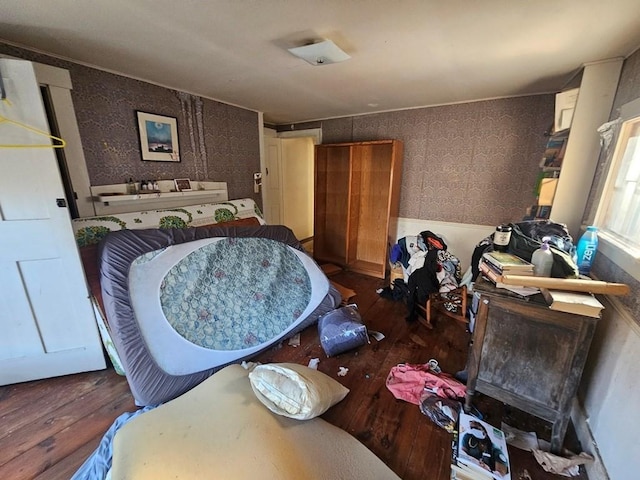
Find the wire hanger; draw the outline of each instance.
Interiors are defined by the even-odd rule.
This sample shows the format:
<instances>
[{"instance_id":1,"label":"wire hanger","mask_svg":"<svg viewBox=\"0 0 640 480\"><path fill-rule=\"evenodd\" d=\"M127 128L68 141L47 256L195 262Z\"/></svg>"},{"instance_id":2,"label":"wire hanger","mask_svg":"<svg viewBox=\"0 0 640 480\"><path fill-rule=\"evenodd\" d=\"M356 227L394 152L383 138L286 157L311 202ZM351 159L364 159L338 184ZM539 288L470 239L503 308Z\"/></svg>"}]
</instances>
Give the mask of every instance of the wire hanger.
<instances>
[{"instance_id":1,"label":"wire hanger","mask_svg":"<svg viewBox=\"0 0 640 480\"><path fill-rule=\"evenodd\" d=\"M60 143L32 144L0 144L0 148L63 148L66 146L66 142L62 138L52 135L47 132L25 124L12 120L0 115L0 124L6 122L17 126L46 137ZM9 103L7 98L3 98L2 101Z\"/></svg>"}]
</instances>

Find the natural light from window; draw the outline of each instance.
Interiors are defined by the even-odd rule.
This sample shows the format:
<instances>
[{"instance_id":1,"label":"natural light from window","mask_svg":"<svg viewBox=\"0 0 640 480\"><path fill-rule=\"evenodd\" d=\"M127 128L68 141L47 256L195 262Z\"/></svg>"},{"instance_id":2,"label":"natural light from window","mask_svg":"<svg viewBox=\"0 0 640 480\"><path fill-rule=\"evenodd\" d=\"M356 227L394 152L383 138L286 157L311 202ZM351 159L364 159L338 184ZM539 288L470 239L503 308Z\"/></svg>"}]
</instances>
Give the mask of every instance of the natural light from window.
<instances>
[{"instance_id":1,"label":"natural light from window","mask_svg":"<svg viewBox=\"0 0 640 480\"><path fill-rule=\"evenodd\" d=\"M617 263L631 274L637 278L637 271L640 260L640 99L621 107L621 124L610 167L596 218L596 224L599 228L601 238L615 247L627 259L618 258ZM630 261L632 265L624 265Z\"/></svg>"}]
</instances>

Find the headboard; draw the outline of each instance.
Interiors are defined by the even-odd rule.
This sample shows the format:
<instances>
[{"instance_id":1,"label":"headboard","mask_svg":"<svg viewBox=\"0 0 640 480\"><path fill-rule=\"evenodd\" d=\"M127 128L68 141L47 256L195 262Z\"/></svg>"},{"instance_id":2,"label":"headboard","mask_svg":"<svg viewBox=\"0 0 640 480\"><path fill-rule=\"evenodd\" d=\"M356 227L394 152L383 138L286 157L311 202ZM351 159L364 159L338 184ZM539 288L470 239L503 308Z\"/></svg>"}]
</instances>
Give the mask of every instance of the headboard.
<instances>
[{"instance_id":1,"label":"headboard","mask_svg":"<svg viewBox=\"0 0 640 480\"><path fill-rule=\"evenodd\" d=\"M109 215L80 218L72 220L72 225L78 246L83 247L99 243L104 236L111 231L126 229L165 228L184 228L208 225L248 218L256 218L260 224L265 224L262 213L253 199L245 198L218 203L202 204L157 210L141 211Z\"/></svg>"}]
</instances>

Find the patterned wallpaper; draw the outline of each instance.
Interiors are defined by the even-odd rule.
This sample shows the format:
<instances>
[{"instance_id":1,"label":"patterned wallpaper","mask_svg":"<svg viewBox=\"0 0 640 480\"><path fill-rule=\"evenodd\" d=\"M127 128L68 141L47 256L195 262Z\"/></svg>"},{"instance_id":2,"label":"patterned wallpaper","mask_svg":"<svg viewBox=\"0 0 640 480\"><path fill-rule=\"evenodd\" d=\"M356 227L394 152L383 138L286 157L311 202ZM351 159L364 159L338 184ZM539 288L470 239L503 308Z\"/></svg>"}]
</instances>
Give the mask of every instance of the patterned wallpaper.
<instances>
[{"instance_id":1,"label":"patterned wallpaper","mask_svg":"<svg viewBox=\"0 0 640 480\"><path fill-rule=\"evenodd\" d=\"M391 138L403 140L405 149L401 195L400 216L417 219L488 225L521 220L527 207L533 203L535 197L533 191L539 170L538 165L546 143L544 135L553 122L554 95L541 95L359 116L322 121L323 144ZM619 298L640 322L640 283L601 254L596 257L593 272L602 280L629 284L633 294ZM640 50L625 61L611 117L615 118L620 106L640 96Z\"/></svg>"},{"instance_id":2,"label":"patterned wallpaper","mask_svg":"<svg viewBox=\"0 0 640 480\"><path fill-rule=\"evenodd\" d=\"M55 66L69 70L74 88L72 94L91 185L101 185L124 182L129 178L162 180L180 178L228 182L229 198L252 198L261 205L260 196L254 194L252 173L260 170L258 113L114 74L0 43L0 53ZM158 162L142 161L137 127L136 110L177 118L181 162Z\"/></svg>"},{"instance_id":3,"label":"patterned wallpaper","mask_svg":"<svg viewBox=\"0 0 640 480\"><path fill-rule=\"evenodd\" d=\"M489 225L521 220L528 206L534 204L538 166L546 141L544 134L553 122L554 95L537 95L333 119L313 123L322 125L324 143L333 143L398 138L405 143L400 212L401 217L459 223ZM0 43L0 53L55 66L69 70L74 87L72 94L91 183L97 185L123 182L130 177L137 179L167 179L186 177L196 180L227 181L230 198L252 198L261 205L261 198L253 193L252 173L260 170L258 113L77 64L20 48ZM177 117L181 155L181 163L141 161L135 110ZM614 119L618 107L640 96L640 50L625 61L612 113ZM640 291L640 284L602 255L596 258L594 272L602 279L630 284L634 292ZM621 298L640 319L640 296L631 295Z\"/></svg>"},{"instance_id":4,"label":"patterned wallpaper","mask_svg":"<svg viewBox=\"0 0 640 480\"><path fill-rule=\"evenodd\" d=\"M612 114L611 118L617 117L617 110L623 105L640 97L640 49L624 61L622 70L612 110Z\"/></svg>"},{"instance_id":5,"label":"patterned wallpaper","mask_svg":"<svg viewBox=\"0 0 640 480\"><path fill-rule=\"evenodd\" d=\"M407 110L322 121L323 143L333 143L385 139L401 139L404 144L404 155L400 211L401 217L469 224L491 225L522 220L527 208L536 202L534 190L539 170L538 166L546 143L545 133L553 123L554 95L531 96Z\"/></svg>"}]
</instances>

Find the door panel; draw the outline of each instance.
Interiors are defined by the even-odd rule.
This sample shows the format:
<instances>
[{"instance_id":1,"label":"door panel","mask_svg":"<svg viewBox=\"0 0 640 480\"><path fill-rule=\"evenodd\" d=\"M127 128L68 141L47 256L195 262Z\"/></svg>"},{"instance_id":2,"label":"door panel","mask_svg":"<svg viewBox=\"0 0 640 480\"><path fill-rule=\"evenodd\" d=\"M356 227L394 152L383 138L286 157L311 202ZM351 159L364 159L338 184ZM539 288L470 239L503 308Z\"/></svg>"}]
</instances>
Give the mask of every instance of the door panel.
<instances>
[{"instance_id":1,"label":"door panel","mask_svg":"<svg viewBox=\"0 0 640 480\"><path fill-rule=\"evenodd\" d=\"M265 137L265 158L266 174L264 178L265 200L264 210L267 223L272 224L281 224L291 228L298 239L303 240L313 236L314 224L314 142L313 137L299 137L287 138Z\"/></svg>"},{"instance_id":2,"label":"door panel","mask_svg":"<svg viewBox=\"0 0 640 480\"><path fill-rule=\"evenodd\" d=\"M280 139L273 137L265 137L266 166L266 174L263 180L267 198L265 200L266 206L265 211L266 223L275 225L282 224L282 202L280 160L281 162L281 150Z\"/></svg>"},{"instance_id":3,"label":"door panel","mask_svg":"<svg viewBox=\"0 0 640 480\"><path fill-rule=\"evenodd\" d=\"M282 178L282 199L283 224L291 228L298 239L302 240L313 236L313 186L314 164L313 160L314 150L313 140L309 137L289 138L281 139L282 145L282 160L281 164Z\"/></svg>"},{"instance_id":4,"label":"door panel","mask_svg":"<svg viewBox=\"0 0 640 480\"><path fill-rule=\"evenodd\" d=\"M104 357L72 228L68 210L57 205L55 200L65 197L53 148L9 148L0 150L0 330L0 385L104 368ZM0 67L9 102L0 102L0 115L45 132L48 128L40 94L31 63L25 61L1 59ZM40 145L50 142L47 137L3 121L0 125L0 144Z\"/></svg>"}]
</instances>

